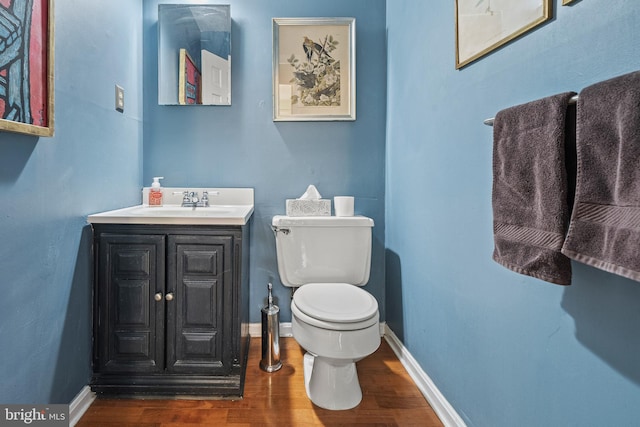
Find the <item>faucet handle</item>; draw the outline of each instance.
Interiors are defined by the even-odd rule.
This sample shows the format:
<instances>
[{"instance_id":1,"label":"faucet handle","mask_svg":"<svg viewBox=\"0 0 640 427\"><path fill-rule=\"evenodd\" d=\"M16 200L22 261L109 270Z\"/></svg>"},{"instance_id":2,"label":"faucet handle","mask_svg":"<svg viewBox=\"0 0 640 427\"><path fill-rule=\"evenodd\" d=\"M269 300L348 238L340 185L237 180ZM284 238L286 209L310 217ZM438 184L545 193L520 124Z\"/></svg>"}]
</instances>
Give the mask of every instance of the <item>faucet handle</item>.
<instances>
[{"instance_id":1,"label":"faucet handle","mask_svg":"<svg viewBox=\"0 0 640 427\"><path fill-rule=\"evenodd\" d=\"M171 193L174 195L181 194L182 194L183 197L182 204L184 207L184 204L190 202L189 192L187 191L175 191Z\"/></svg>"}]
</instances>

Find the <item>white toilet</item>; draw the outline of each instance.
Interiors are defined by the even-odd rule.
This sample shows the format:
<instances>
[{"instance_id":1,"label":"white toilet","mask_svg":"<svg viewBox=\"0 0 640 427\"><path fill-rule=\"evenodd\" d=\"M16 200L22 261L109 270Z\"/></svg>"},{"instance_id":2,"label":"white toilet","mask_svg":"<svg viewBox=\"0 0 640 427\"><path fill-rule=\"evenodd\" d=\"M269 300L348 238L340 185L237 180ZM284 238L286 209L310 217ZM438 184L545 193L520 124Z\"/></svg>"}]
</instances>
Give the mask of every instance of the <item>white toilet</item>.
<instances>
[{"instance_id":1,"label":"white toilet","mask_svg":"<svg viewBox=\"0 0 640 427\"><path fill-rule=\"evenodd\" d=\"M284 285L297 288L291 303L293 337L307 352L304 359L304 373L306 392L313 403L322 408L333 410L346 410L357 406L362 398L355 362L373 353L380 343L378 303L372 295L358 287L365 285L369 279L371 256L371 231L373 220L364 216L344 217L325 216L307 217L274 216L272 226L275 233L279 275Z\"/></svg>"}]
</instances>

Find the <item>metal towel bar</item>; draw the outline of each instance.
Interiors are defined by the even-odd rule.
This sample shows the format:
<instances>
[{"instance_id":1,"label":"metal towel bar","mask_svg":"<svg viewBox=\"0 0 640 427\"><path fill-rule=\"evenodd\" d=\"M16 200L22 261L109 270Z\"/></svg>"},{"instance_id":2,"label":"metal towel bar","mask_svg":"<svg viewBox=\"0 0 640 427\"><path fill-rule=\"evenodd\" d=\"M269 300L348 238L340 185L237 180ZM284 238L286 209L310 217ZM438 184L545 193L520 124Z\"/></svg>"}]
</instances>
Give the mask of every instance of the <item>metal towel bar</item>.
<instances>
[{"instance_id":1,"label":"metal towel bar","mask_svg":"<svg viewBox=\"0 0 640 427\"><path fill-rule=\"evenodd\" d=\"M484 120L484 122L483 123L488 126L493 126L495 118L491 118ZM576 95L569 99L569 104L574 104L576 103L578 99L578 95Z\"/></svg>"}]
</instances>

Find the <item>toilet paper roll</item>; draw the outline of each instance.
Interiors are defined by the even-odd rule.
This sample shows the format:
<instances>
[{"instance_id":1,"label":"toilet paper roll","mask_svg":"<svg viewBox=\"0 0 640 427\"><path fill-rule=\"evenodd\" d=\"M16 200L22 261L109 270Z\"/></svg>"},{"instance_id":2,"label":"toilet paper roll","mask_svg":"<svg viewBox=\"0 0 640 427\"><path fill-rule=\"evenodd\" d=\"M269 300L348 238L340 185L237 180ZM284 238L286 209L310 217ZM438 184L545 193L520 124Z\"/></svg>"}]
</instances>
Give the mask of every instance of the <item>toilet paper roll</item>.
<instances>
[{"instance_id":1,"label":"toilet paper roll","mask_svg":"<svg viewBox=\"0 0 640 427\"><path fill-rule=\"evenodd\" d=\"M352 216L354 215L354 196L334 196L334 202L335 216L343 217Z\"/></svg>"}]
</instances>

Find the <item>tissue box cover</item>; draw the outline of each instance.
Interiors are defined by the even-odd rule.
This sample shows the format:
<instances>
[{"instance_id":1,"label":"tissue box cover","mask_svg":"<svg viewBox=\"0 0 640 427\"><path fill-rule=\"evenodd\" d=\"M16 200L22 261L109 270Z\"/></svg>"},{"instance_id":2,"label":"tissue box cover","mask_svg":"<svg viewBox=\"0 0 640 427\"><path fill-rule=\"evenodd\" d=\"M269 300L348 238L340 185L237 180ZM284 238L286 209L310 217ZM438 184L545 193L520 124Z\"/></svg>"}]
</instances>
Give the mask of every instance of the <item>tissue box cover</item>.
<instances>
[{"instance_id":1,"label":"tissue box cover","mask_svg":"<svg viewBox=\"0 0 640 427\"><path fill-rule=\"evenodd\" d=\"M304 199L286 199L286 216L331 216L331 200L329 199L312 200Z\"/></svg>"}]
</instances>

